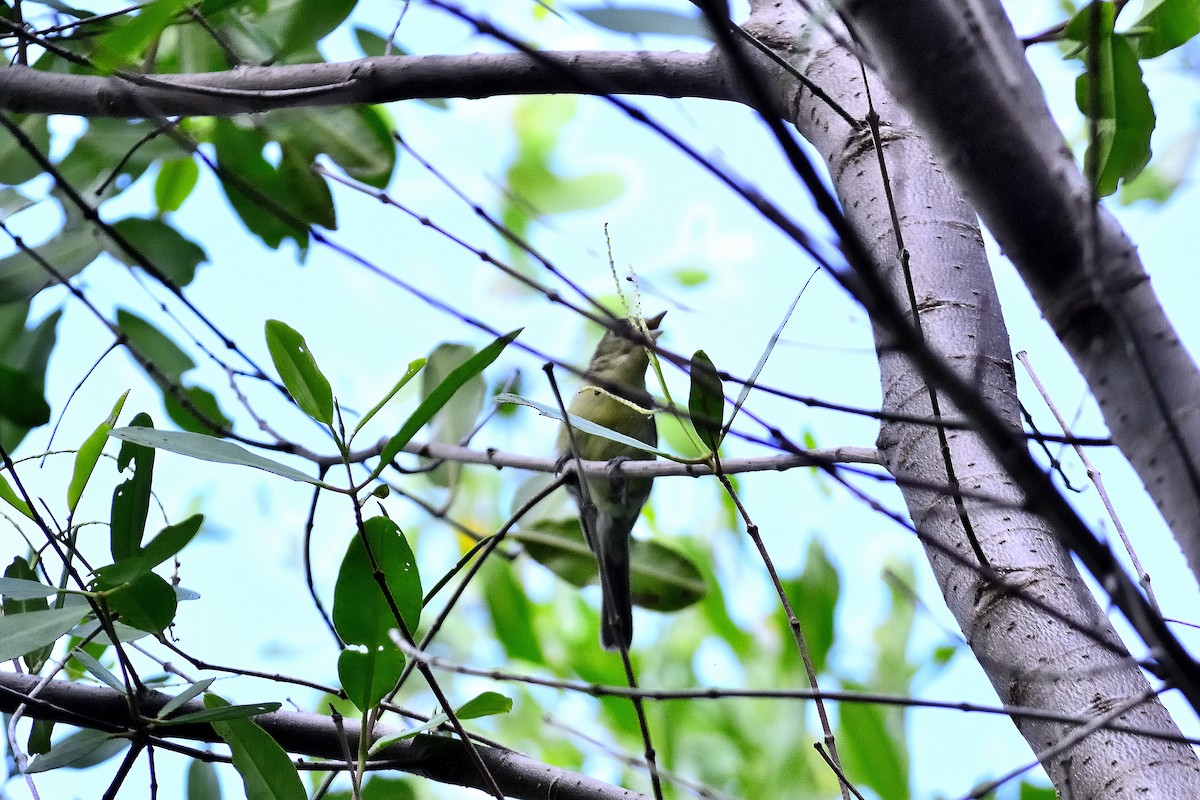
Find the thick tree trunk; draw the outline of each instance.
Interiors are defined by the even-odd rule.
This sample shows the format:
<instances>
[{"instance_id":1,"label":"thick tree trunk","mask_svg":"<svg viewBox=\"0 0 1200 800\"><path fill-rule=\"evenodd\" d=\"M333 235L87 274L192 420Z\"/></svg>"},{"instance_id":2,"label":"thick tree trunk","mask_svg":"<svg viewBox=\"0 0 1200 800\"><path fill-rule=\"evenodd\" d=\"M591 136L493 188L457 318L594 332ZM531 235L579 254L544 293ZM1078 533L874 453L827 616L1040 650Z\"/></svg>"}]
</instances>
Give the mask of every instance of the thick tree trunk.
<instances>
[{"instance_id":1,"label":"thick tree trunk","mask_svg":"<svg viewBox=\"0 0 1200 800\"><path fill-rule=\"evenodd\" d=\"M1021 510L1023 498L978 435L966 430L937 430L934 426L884 422L879 437L880 450L900 486L949 607L1003 702L1071 713L1103 713L1131 701L1134 709L1114 718L1120 722L1173 736L1179 731L1137 669L1053 532L1036 516ZM1009 341L974 213L905 114L873 74L870 83L903 244L897 239L871 134L850 125L814 94L778 72L781 100L791 120L824 157L847 216L904 308L915 295L923 338L960 376L974 383L993 408L1019 431L1019 418ZM1058 753L1049 750L1072 735L1073 726L1018 717L1014 720L1060 791L1079 797L1129 796L1200 797L1200 764L1186 745L1125 733L1094 734ZM749 27L857 120L868 117L867 97L858 60L825 31L784 7L755 8ZM876 327L885 413L909 416L934 416L929 386L884 328ZM961 415L942 397L938 397L940 415L953 418ZM962 486L964 497L957 503L949 487Z\"/></svg>"}]
</instances>

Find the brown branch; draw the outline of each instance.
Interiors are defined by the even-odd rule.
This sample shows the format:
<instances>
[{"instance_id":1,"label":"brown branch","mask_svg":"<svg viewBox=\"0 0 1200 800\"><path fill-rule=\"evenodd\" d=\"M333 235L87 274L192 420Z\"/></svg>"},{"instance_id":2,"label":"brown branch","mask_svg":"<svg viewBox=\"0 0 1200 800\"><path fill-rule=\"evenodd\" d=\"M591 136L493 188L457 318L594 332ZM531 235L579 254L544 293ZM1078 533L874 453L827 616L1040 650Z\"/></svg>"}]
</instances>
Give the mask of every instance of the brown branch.
<instances>
[{"instance_id":1,"label":"brown branch","mask_svg":"<svg viewBox=\"0 0 1200 800\"><path fill-rule=\"evenodd\" d=\"M116 732L146 730L146 719L133 720L124 695L109 688L55 680L44 685L33 700L27 697L40 680L37 676L0 672L0 712L11 713L24 702L27 717ZM550 786L555 796L567 800L647 800L644 796L577 773L545 764L515 752L477 745L476 749L507 797L543 800ZM370 766L376 769L396 769L444 783L482 789L477 769L467 759L460 741L446 736L421 735L392 744L373 757ZM288 753L342 762L344 741L355 748L360 731L359 720L343 719L339 727L331 717L306 712L273 712L253 718ZM209 724L191 724L156 728L157 736L208 742L221 742ZM157 713L170 698L160 692L146 691L139 694L139 708L146 714ZM186 714L203 710L202 702L194 701L182 705L177 714ZM375 738L399 732L377 726L374 732Z\"/></svg>"}]
</instances>

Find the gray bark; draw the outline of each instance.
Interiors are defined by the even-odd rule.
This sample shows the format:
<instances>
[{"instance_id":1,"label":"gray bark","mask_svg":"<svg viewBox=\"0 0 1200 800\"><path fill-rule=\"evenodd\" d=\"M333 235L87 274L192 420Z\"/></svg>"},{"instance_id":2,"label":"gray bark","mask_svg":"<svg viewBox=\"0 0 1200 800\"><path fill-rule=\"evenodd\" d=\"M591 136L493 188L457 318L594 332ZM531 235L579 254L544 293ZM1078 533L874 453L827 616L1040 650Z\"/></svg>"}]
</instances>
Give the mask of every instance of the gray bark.
<instances>
[{"instance_id":1,"label":"gray bark","mask_svg":"<svg viewBox=\"0 0 1200 800\"><path fill-rule=\"evenodd\" d=\"M898 481L949 607L1002 701L1065 711L1098 713L1151 694L1147 680L1133 663L1057 537L1041 518L1022 510L1023 496L978 435L958 429L944 433L956 483L971 492L985 492L991 499L966 498L958 508L948 492L918 487L952 484L941 442L933 426L885 421L879 435L880 454ZM873 105L881 118L881 137L925 342L963 378L972 381L994 410L1019 431L1020 425L1009 342L974 212L902 107L893 100L878 77L870 73ZM1071 726L1024 719L1014 720L1060 792L1079 797L1200 796L1200 763L1187 745L1110 732L1093 735L1058 754L1049 749L1071 734ZM849 126L830 106L779 73L781 102L789 118L824 157L848 219L886 277L898 302L908 307L908 290L875 150L867 133ZM855 119L866 119L868 109L858 60L827 33L788 8L761 4L753 10L749 29L792 63ZM876 325L885 413L933 416L927 381L896 346L890 331ZM1154 698L1118 718L1154 730L1179 733L1165 708ZM991 568L1003 580L989 580L979 566L971 535ZM940 395L940 414L954 419L961 415Z\"/></svg>"}]
</instances>

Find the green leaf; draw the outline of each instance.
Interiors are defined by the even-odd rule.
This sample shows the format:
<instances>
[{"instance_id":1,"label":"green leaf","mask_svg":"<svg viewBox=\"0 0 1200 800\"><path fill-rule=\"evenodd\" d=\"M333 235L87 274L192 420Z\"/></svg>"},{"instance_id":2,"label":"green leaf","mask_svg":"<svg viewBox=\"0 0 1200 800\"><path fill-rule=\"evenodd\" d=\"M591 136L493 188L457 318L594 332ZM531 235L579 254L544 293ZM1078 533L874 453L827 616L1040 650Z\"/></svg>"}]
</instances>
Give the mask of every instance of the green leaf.
<instances>
[{"instance_id":1,"label":"green leaf","mask_svg":"<svg viewBox=\"0 0 1200 800\"><path fill-rule=\"evenodd\" d=\"M185 431L210 437L218 434L211 426L215 426L221 430L230 430L234 423L225 415L213 393L206 389L196 386L186 386L181 390L188 403L187 407L178 399L175 391L164 391L164 405L169 418ZM201 421L201 416L208 422Z\"/></svg>"},{"instance_id":2,"label":"green leaf","mask_svg":"<svg viewBox=\"0 0 1200 800\"><path fill-rule=\"evenodd\" d=\"M82 620L91 611L88 606L72 605L61 608L27 612L10 616L0 616L0 662L12 660L54 643Z\"/></svg>"},{"instance_id":3,"label":"green leaf","mask_svg":"<svg viewBox=\"0 0 1200 800\"><path fill-rule=\"evenodd\" d=\"M188 766L185 776L185 800L221 800L222 797L220 783L215 766L199 759L192 759Z\"/></svg>"},{"instance_id":4,"label":"green leaf","mask_svg":"<svg viewBox=\"0 0 1200 800\"><path fill-rule=\"evenodd\" d=\"M196 367L195 362L172 340L144 319L124 309L118 309L116 318L117 326L126 337L136 360L144 366L143 361L148 361L152 366L151 376L161 388L165 382L180 383L183 374Z\"/></svg>"},{"instance_id":5,"label":"green leaf","mask_svg":"<svg viewBox=\"0 0 1200 800\"><path fill-rule=\"evenodd\" d=\"M696 433L708 448L715 454L721 443L724 405L723 386L714 364L703 350L697 350L691 359L690 372L689 414Z\"/></svg>"},{"instance_id":6,"label":"green leaf","mask_svg":"<svg viewBox=\"0 0 1200 800\"><path fill-rule=\"evenodd\" d=\"M504 648L509 659L519 659L535 664L546 664L533 623L534 615L533 605L514 576L512 565L502 559L492 558L483 566L480 576L483 580L482 595L487 607L498 640Z\"/></svg>"},{"instance_id":7,"label":"green leaf","mask_svg":"<svg viewBox=\"0 0 1200 800\"><path fill-rule=\"evenodd\" d=\"M334 590L333 619L337 632L345 643L368 647L393 646L387 632L398 626L395 616L376 578L376 567L383 577L389 593L410 633L417 631L423 598L416 560L403 534L393 521L385 517L374 517L364 521L365 544L363 535L354 535L343 559Z\"/></svg>"},{"instance_id":8,"label":"green leaf","mask_svg":"<svg viewBox=\"0 0 1200 800\"><path fill-rule=\"evenodd\" d=\"M114 223L113 228L138 252L178 287L185 287L193 281L197 268L209 260L206 251L162 219L150 219L135 217L128 217ZM117 260L131 267L138 266L137 262L123 249L114 243L109 243L106 249ZM183 163L193 164L190 160Z\"/></svg>"},{"instance_id":9,"label":"green leaf","mask_svg":"<svg viewBox=\"0 0 1200 800\"><path fill-rule=\"evenodd\" d=\"M23 610L36 610L36 606L24 605L24 602L38 598L45 598L58 592L57 588L36 581L36 574L23 557L17 556L6 570L4 578L0 578L0 593L5 599L3 606L5 614L19 613ZM10 606L9 601L16 601L18 605ZM47 607L43 601L41 608Z\"/></svg>"},{"instance_id":10,"label":"green leaf","mask_svg":"<svg viewBox=\"0 0 1200 800\"><path fill-rule=\"evenodd\" d=\"M122 442L117 461L119 470L125 470L129 464L133 463L133 475L114 489L110 518L110 552L114 560L120 560L136 553L140 548L148 513L151 496L154 458L154 449L128 442ZM146 413L139 413L129 424L136 427L153 428L152 419Z\"/></svg>"},{"instance_id":11,"label":"green leaf","mask_svg":"<svg viewBox=\"0 0 1200 800\"><path fill-rule=\"evenodd\" d=\"M56 593L53 588L40 583L37 579L37 575L25 558L17 556L5 570L4 578L0 578L0 594L3 594L3 613L5 617L48 610L49 606L47 595ZM26 667L32 675L38 673L51 654L52 644L23 654Z\"/></svg>"},{"instance_id":12,"label":"green leaf","mask_svg":"<svg viewBox=\"0 0 1200 800\"><path fill-rule=\"evenodd\" d=\"M231 749L232 761L243 781L247 800L307 800L307 795L298 773L287 754L274 739L250 719L233 719L213 722L213 728ZM208 708L228 707L228 703L216 695L207 694L204 701Z\"/></svg>"},{"instance_id":13,"label":"green leaf","mask_svg":"<svg viewBox=\"0 0 1200 800\"><path fill-rule=\"evenodd\" d=\"M272 360L286 388L301 409L312 418L326 425L331 425L333 420L333 398L329 381L321 372L302 335L281 321L272 319L267 321L265 328L265 337Z\"/></svg>"},{"instance_id":14,"label":"green leaf","mask_svg":"<svg viewBox=\"0 0 1200 800\"><path fill-rule=\"evenodd\" d=\"M168 213L178 210L193 190L199 178L199 169L195 161L189 157L164 162L161 166L155 182L154 192L155 200L159 213Z\"/></svg>"},{"instance_id":15,"label":"green leaf","mask_svg":"<svg viewBox=\"0 0 1200 800\"><path fill-rule=\"evenodd\" d=\"M1143 5L1141 16L1130 28L1139 32L1130 38L1139 59L1145 59L1159 56L1188 42L1200 34L1200 0L1147 0Z\"/></svg>"},{"instance_id":16,"label":"green leaf","mask_svg":"<svg viewBox=\"0 0 1200 800\"><path fill-rule=\"evenodd\" d=\"M341 651L338 660L338 676L343 689L356 708L364 712L376 706L396 685L404 669L405 659L401 652L390 643L361 650L350 648Z\"/></svg>"},{"instance_id":17,"label":"green leaf","mask_svg":"<svg viewBox=\"0 0 1200 800\"><path fill-rule=\"evenodd\" d=\"M50 751L33 759L25 771L29 773L38 773L62 767L80 769L96 765L124 751L129 745L128 740L107 732L91 729L83 729L73 733L53 745Z\"/></svg>"},{"instance_id":18,"label":"green leaf","mask_svg":"<svg viewBox=\"0 0 1200 800\"><path fill-rule=\"evenodd\" d=\"M6 221L22 211L37 205L37 201L31 199L9 185L0 189L0 221Z\"/></svg>"},{"instance_id":19,"label":"green leaf","mask_svg":"<svg viewBox=\"0 0 1200 800\"><path fill-rule=\"evenodd\" d=\"M276 56L282 59L301 50L311 49L325 36L334 30L345 20L356 4L357 0L294 0L287 8L288 20Z\"/></svg>"},{"instance_id":20,"label":"green leaf","mask_svg":"<svg viewBox=\"0 0 1200 800\"><path fill-rule=\"evenodd\" d=\"M833 645L836 608L840 593L840 583L838 574L818 539L814 537L810 541L803 572L797 579L784 581L784 588L798 617L808 645L813 664L818 674L824 671L828 654ZM775 616L777 626L784 637L791 637L790 625L781 609Z\"/></svg>"},{"instance_id":21,"label":"green leaf","mask_svg":"<svg viewBox=\"0 0 1200 800\"><path fill-rule=\"evenodd\" d=\"M513 699L495 692L485 691L458 707L455 712L456 716L460 719L474 719L483 717L509 713L513 706Z\"/></svg>"},{"instance_id":22,"label":"green leaf","mask_svg":"<svg viewBox=\"0 0 1200 800\"><path fill-rule=\"evenodd\" d=\"M461 720L508 713L511 711L513 703L511 699L495 692L484 692L465 703L455 710L456 717ZM401 733L380 738L373 743L369 752L373 755L399 741L412 738L422 733L435 730L449 721L451 717L443 711L433 715L424 723Z\"/></svg>"},{"instance_id":23,"label":"green leaf","mask_svg":"<svg viewBox=\"0 0 1200 800\"><path fill-rule=\"evenodd\" d=\"M507 346L520 334L522 329L518 329L500 337L452 371L440 385L423 400L402 426L399 432L389 440L380 457L380 466L376 471L376 475L392 462L412 438L454 395L464 385L494 361Z\"/></svg>"},{"instance_id":24,"label":"green leaf","mask_svg":"<svg viewBox=\"0 0 1200 800\"><path fill-rule=\"evenodd\" d=\"M433 418L432 441L458 444L471 432L482 408L486 391L486 383L481 375L477 374L467 380ZM468 361L474 353L473 348L465 344L443 343L437 346L431 354L422 375L422 397L428 397L446 380L452 371ZM455 484L461 469L461 464L454 462L444 462L425 474L432 484L447 488ZM420 459L424 466L433 462L429 459Z\"/></svg>"},{"instance_id":25,"label":"green leaf","mask_svg":"<svg viewBox=\"0 0 1200 800\"><path fill-rule=\"evenodd\" d=\"M94 657L83 648L75 647L72 653L72 658L79 664L83 666L86 671L119 693L124 694L128 688L109 670Z\"/></svg>"},{"instance_id":26,"label":"green leaf","mask_svg":"<svg viewBox=\"0 0 1200 800\"><path fill-rule=\"evenodd\" d=\"M128 395L128 390L118 400L107 419L98 426L82 444L76 456L72 477L68 487L68 508L74 511L89 480L109 435Z\"/></svg>"},{"instance_id":27,"label":"green leaf","mask_svg":"<svg viewBox=\"0 0 1200 800\"><path fill-rule=\"evenodd\" d=\"M42 168L29 154L14 137L6 131L0 131L0 184L19 185L36 177L42 173ZM39 152L44 154L50 151L50 138L47 115L42 114L14 115L10 118L33 143Z\"/></svg>"},{"instance_id":28,"label":"green leaf","mask_svg":"<svg viewBox=\"0 0 1200 800\"><path fill-rule=\"evenodd\" d=\"M251 467L294 480L328 488L333 488L314 478L291 467L255 454L234 443L201 434L140 428L125 427L113 430L109 433L112 437L210 462L232 464Z\"/></svg>"},{"instance_id":29,"label":"green leaf","mask_svg":"<svg viewBox=\"0 0 1200 800\"><path fill-rule=\"evenodd\" d=\"M223 180L221 184L232 206L249 231L260 238L266 246L276 250L286 238L293 238L302 252L308 247L309 235L302 212L291 200L277 168L264 159L263 150L268 140L255 128L242 128L230 120L219 119L214 122L211 136L221 170L238 177L238 183ZM283 219L273 204L277 205L289 216Z\"/></svg>"},{"instance_id":30,"label":"green leaf","mask_svg":"<svg viewBox=\"0 0 1200 800\"><path fill-rule=\"evenodd\" d=\"M50 420L51 408L44 398L41 377L0 364L0 397L4 397L4 402L0 409L0 417L8 420L22 427L31 428L46 424Z\"/></svg>"},{"instance_id":31,"label":"green leaf","mask_svg":"<svg viewBox=\"0 0 1200 800\"><path fill-rule=\"evenodd\" d=\"M118 614L121 622L136 629L152 633L160 632L173 622L178 602L175 591L163 578L152 572L146 572L121 585L111 588L103 585L105 600L110 610Z\"/></svg>"},{"instance_id":32,"label":"green leaf","mask_svg":"<svg viewBox=\"0 0 1200 800\"><path fill-rule=\"evenodd\" d=\"M33 514L27 503L16 492L10 485L4 476L0 473L0 499L7 503L23 515L30 519L33 519Z\"/></svg>"},{"instance_id":33,"label":"green leaf","mask_svg":"<svg viewBox=\"0 0 1200 800\"><path fill-rule=\"evenodd\" d=\"M837 734L838 748L850 778L856 784L863 784L873 789L882 800L906 800L910 797L908 783L908 760L901 741L896 741L885 721L885 710L880 706L864 703L844 703L839 706L839 729ZM847 685L847 689L860 688Z\"/></svg>"},{"instance_id":34,"label":"green leaf","mask_svg":"<svg viewBox=\"0 0 1200 800\"><path fill-rule=\"evenodd\" d=\"M382 110L373 106L358 105L326 108L290 109L274 112L266 118L272 134L305 156L306 163L318 154L324 153L351 178L376 188L385 188L390 181L396 162L396 144L392 136L394 126Z\"/></svg>"},{"instance_id":35,"label":"green leaf","mask_svg":"<svg viewBox=\"0 0 1200 800\"><path fill-rule=\"evenodd\" d=\"M706 595L708 588L702 574L686 555L662 541L632 539L630 552L632 601L636 606L658 611L677 611L698 602ZM584 541L580 523L576 520L543 520L531 525L524 525L508 537L522 544L528 555L571 584L581 587L598 580L596 560Z\"/></svg>"},{"instance_id":36,"label":"green leaf","mask_svg":"<svg viewBox=\"0 0 1200 800\"><path fill-rule=\"evenodd\" d=\"M363 416L354 429L355 434L363 428L411 379L423 369L426 363L426 359L422 358L410 362L405 372L386 394L367 412Z\"/></svg>"},{"instance_id":37,"label":"green leaf","mask_svg":"<svg viewBox=\"0 0 1200 800\"><path fill-rule=\"evenodd\" d=\"M1096 61L1096 74L1083 73L1076 81L1076 103L1087 118L1094 121L1095 140L1090 142L1085 157L1085 172L1095 180L1096 191L1103 197L1113 193L1119 181L1133 179L1146 165L1151 157L1150 140L1155 124L1154 112L1135 52L1128 36L1113 33L1114 11L1111 3L1085 6L1069 21L1064 33L1065 38L1087 44L1077 55L1086 66ZM1098 41L1090 42L1090 36L1098 26L1100 36ZM1097 26L1092 19L1094 13L1102 14ZM1095 48L1095 60L1088 54Z\"/></svg>"},{"instance_id":38,"label":"green leaf","mask_svg":"<svg viewBox=\"0 0 1200 800\"><path fill-rule=\"evenodd\" d=\"M141 6L138 14L129 16L121 23L100 38L91 56L91 61L101 72L108 73L129 65L138 60L154 40L158 38L177 12L183 7L187 0L154 0Z\"/></svg>"},{"instance_id":39,"label":"green leaf","mask_svg":"<svg viewBox=\"0 0 1200 800\"><path fill-rule=\"evenodd\" d=\"M99 235L93 226L79 223L70 223L61 229L42 245L32 248L38 255L34 256L27 252L21 251L0 259L0 304L31 299L46 286L57 285L57 278L47 273L43 263L51 264L57 273L65 279L73 277L81 272L103 252Z\"/></svg>"}]
</instances>

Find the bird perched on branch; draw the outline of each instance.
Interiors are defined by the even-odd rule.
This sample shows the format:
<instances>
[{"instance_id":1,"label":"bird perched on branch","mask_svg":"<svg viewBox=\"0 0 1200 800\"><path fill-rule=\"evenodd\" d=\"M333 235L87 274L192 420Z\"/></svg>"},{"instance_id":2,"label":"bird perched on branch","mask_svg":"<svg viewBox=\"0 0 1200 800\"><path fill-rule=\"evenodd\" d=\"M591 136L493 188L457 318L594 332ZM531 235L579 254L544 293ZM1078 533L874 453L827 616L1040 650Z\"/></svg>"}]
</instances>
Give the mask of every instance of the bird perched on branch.
<instances>
[{"instance_id":1,"label":"bird perched on branch","mask_svg":"<svg viewBox=\"0 0 1200 800\"><path fill-rule=\"evenodd\" d=\"M632 607L630 583L630 533L651 491L652 478L625 476L618 467L625 460L654 460L653 454L619 442L573 428L569 430L565 424L558 435L557 451L564 466L576 457L583 460L612 462L607 474L586 476L583 491L578 480L568 483L568 489L579 505L585 538L598 563L602 595L601 616L601 643L606 650L629 649L632 637ZM657 428L652 414L653 402L644 382L649 361L645 346L645 336L632 320L619 320L604 334L593 354L586 371L583 384L568 406L568 413L652 446L657 445ZM657 329L666 311L644 321L652 341L662 332Z\"/></svg>"}]
</instances>

